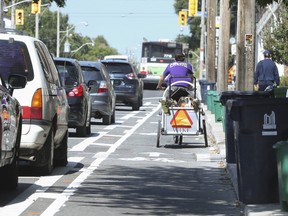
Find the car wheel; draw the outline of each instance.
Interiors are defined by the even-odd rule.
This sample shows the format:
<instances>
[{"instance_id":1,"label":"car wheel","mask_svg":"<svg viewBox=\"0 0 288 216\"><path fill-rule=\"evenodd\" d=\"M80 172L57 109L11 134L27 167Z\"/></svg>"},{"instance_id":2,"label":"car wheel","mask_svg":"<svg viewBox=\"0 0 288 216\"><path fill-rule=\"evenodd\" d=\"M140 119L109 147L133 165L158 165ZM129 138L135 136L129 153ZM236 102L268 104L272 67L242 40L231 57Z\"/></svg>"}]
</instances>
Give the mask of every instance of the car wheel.
<instances>
[{"instance_id":1,"label":"car wheel","mask_svg":"<svg viewBox=\"0 0 288 216\"><path fill-rule=\"evenodd\" d=\"M90 119L87 127L86 125L86 135L90 135L91 133L91 124Z\"/></svg>"},{"instance_id":2,"label":"car wheel","mask_svg":"<svg viewBox=\"0 0 288 216\"><path fill-rule=\"evenodd\" d=\"M137 102L132 103L132 110L137 111L140 109L140 101L138 98Z\"/></svg>"},{"instance_id":3,"label":"car wheel","mask_svg":"<svg viewBox=\"0 0 288 216\"><path fill-rule=\"evenodd\" d=\"M114 107L112 116L111 117L111 123L115 123L115 107Z\"/></svg>"},{"instance_id":4,"label":"car wheel","mask_svg":"<svg viewBox=\"0 0 288 216\"><path fill-rule=\"evenodd\" d=\"M112 121L112 116L110 115L104 115L103 118L103 124L106 125L110 125Z\"/></svg>"},{"instance_id":5,"label":"car wheel","mask_svg":"<svg viewBox=\"0 0 288 216\"><path fill-rule=\"evenodd\" d=\"M57 149L54 150L54 166L66 166L68 162L67 158L68 146L68 134L69 134L68 130L67 130L63 139L60 145Z\"/></svg>"},{"instance_id":6,"label":"car wheel","mask_svg":"<svg viewBox=\"0 0 288 216\"><path fill-rule=\"evenodd\" d=\"M83 126L80 126L76 127L76 132L77 136L82 137L86 137L87 136L87 132L86 121L88 120L86 120Z\"/></svg>"},{"instance_id":7,"label":"car wheel","mask_svg":"<svg viewBox=\"0 0 288 216\"><path fill-rule=\"evenodd\" d=\"M51 174L52 170L53 170L54 154L54 132L52 128L51 128L48 136L43 148L41 149L39 153L40 153L36 159L36 164L39 164L39 168L40 174L47 175Z\"/></svg>"}]
</instances>

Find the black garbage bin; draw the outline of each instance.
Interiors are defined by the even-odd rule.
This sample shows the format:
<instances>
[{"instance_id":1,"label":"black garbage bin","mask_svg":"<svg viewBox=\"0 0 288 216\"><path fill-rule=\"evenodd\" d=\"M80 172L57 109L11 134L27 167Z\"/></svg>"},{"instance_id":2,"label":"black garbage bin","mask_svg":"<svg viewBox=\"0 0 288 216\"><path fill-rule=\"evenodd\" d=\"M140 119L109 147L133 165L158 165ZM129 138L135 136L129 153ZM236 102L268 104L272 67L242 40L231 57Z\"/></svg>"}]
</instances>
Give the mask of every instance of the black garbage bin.
<instances>
[{"instance_id":1,"label":"black garbage bin","mask_svg":"<svg viewBox=\"0 0 288 216\"><path fill-rule=\"evenodd\" d=\"M236 160L239 200L246 204L254 204L277 203L279 202L278 188L277 165L276 155L273 149L273 145L279 141L288 139L288 99L282 98L259 98L257 99L237 99L229 100L225 103L230 113L230 117L234 122L235 138Z\"/></svg>"},{"instance_id":2,"label":"black garbage bin","mask_svg":"<svg viewBox=\"0 0 288 216\"><path fill-rule=\"evenodd\" d=\"M207 104L207 92L211 90L216 90L216 83L214 82L209 82L206 80L199 80L200 87L201 91L200 90L201 94L202 103Z\"/></svg>"},{"instance_id":3,"label":"black garbage bin","mask_svg":"<svg viewBox=\"0 0 288 216\"><path fill-rule=\"evenodd\" d=\"M230 99L239 99L244 98L248 99L265 98L273 97L272 93L270 92L258 91L224 91L220 93L220 101L222 105L223 105L225 110L224 113L224 122L225 142L226 158L226 162L229 163L236 163L235 152L234 132L233 121L230 117L230 113L227 109L226 102Z\"/></svg>"}]
</instances>

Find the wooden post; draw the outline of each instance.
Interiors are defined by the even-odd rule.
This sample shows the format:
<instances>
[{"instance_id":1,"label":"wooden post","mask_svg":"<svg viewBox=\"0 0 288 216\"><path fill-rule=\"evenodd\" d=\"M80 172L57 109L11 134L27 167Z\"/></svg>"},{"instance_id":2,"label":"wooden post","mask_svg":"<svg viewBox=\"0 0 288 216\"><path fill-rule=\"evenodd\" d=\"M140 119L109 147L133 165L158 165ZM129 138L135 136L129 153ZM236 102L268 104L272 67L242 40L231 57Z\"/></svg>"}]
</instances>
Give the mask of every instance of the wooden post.
<instances>
[{"instance_id":1,"label":"wooden post","mask_svg":"<svg viewBox=\"0 0 288 216\"><path fill-rule=\"evenodd\" d=\"M223 91L228 90L228 84L227 86L228 77L229 50L230 29L230 15L229 0L220 0L220 25L219 46L218 64L217 83L217 88L218 92L222 92Z\"/></svg>"},{"instance_id":2,"label":"wooden post","mask_svg":"<svg viewBox=\"0 0 288 216\"><path fill-rule=\"evenodd\" d=\"M207 78L208 82L216 82L215 60L215 55L216 31L215 23L216 15L216 1L214 0L207 0L208 19L207 20L207 44L206 55L207 59L206 64L206 70Z\"/></svg>"},{"instance_id":3,"label":"wooden post","mask_svg":"<svg viewBox=\"0 0 288 216\"><path fill-rule=\"evenodd\" d=\"M206 5L206 1L204 0L202 0L201 5L201 31L200 48L200 74L199 79L204 79L203 72L205 68L204 58L204 54L206 51L204 46L206 26L205 23L205 19ZM206 77L206 74L205 75Z\"/></svg>"},{"instance_id":4,"label":"wooden post","mask_svg":"<svg viewBox=\"0 0 288 216\"><path fill-rule=\"evenodd\" d=\"M0 28L4 28L5 27L4 18L3 10L4 8L4 0L0 0Z\"/></svg>"},{"instance_id":5,"label":"wooden post","mask_svg":"<svg viewBox=\"0 0 288 216\"><path fill-rule=\"evenodd\" d=\"M253 79L255 67L255 31L256 27L255 18L255 0L238 0L237 25L237 42L236 65L236 90L243 91L253 91Z\"/></svg>"}]
</instances>

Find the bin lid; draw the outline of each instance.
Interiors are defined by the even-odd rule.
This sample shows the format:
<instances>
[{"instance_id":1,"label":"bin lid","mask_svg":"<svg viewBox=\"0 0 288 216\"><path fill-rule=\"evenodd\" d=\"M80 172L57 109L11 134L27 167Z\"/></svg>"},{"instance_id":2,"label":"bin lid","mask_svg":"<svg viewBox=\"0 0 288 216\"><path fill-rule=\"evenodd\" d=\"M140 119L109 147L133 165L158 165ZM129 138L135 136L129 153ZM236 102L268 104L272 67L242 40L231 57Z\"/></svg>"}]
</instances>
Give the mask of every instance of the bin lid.
<instances>
[{"instance_id":1,"label":"bin lid","mask_svg":"<svg viewBox=\"0 0 288 216\"><path fill-rule=\"evenodd\" d=\"M224 91L220 93L220 101L222 105L225 105L227 101L227 100L232 99L245 98L252 99L261 98L265 98L272 97L273 95L271 92L267 91Z\"/></svg>"},{"instance_id":2,"label":"bin lid","mask_svg":"<svg viewBox=\"0 0 288 216\"><path fill-rule=\"evenodd\" d=\"M278 149L284 147L288 147L288 141L279 141L273 145L274 150L275 149Z\"/></svg>"}]
</instances>

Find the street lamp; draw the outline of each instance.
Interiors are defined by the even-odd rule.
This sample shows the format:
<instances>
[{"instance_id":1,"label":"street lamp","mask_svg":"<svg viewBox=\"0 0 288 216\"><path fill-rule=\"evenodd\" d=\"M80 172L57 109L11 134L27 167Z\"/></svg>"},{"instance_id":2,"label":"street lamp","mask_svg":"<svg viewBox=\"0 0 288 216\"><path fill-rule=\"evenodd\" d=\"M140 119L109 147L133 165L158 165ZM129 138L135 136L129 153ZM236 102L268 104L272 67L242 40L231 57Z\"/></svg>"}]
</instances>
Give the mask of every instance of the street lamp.
<instances>
[{"instance_id":1,"label":"street lamp","mask_svg":"<svg viewBox=\"0 0 288 216\"><path fill-rule=\"evenodd\" d=\"M88 26L88 23L83 21L71 26L69 29L68 25L65 31L60 31L60 9L58 6L57 17L57 42L56 53L56 57L59 57L60 51L60 33L62 33L66 32L66 35L63 37L66 37L65 47L65 51L69 50L68 51L69 53L70 49L70 45L68 40L69 34L69 32L73 29L78 25L81 24L85 24L83 25Z\"/></svg>"},{"instance_id":2,"label":"street lamp","mask_svg":"<svg viewBox=\"0 0 288 216\"><path fill-rule=\"evenodd\" d=\"M91 45L94 46L94 42L89 42L82 44L80 47L75 50L73 50L70 52L74 54L72 56L82 48L87 45Z\"/></svg>"}]
</instances>

